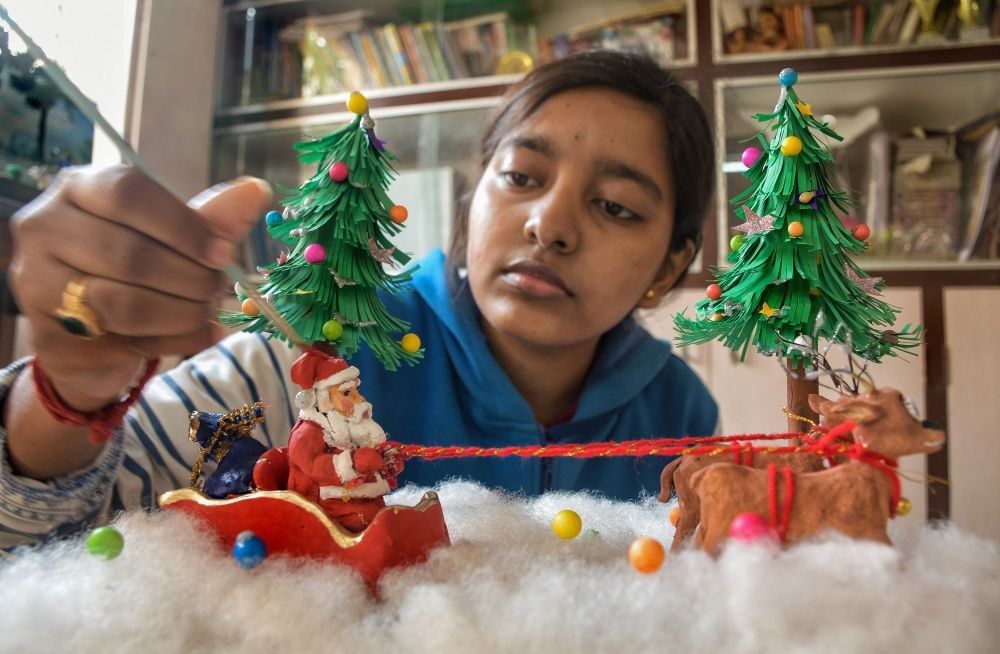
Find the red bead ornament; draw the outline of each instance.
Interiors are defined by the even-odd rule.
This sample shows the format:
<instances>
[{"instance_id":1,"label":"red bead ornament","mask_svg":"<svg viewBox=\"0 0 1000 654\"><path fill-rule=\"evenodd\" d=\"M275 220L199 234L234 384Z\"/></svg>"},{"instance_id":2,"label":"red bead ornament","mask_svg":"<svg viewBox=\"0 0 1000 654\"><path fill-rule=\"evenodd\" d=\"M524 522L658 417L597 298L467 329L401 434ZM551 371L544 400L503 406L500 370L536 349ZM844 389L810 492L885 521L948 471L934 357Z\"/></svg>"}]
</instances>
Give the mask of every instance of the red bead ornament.
<instances>
[{"instance_id":1,"label":"red bead ornament","mask_svg":"<svg viewBox=\"0 0 1000 654\"><path fill-rule=\"evenodd\" d=\"M394 223L401 224L408 218L408 211L406 207L402 205L394 205L389 211L389 217Z\"/></svg>"},{"instance_id":2,"label":"red bead ornament","mask_svg":"<svg viewBox=\"0 0 1000 654\"><path fill-rule=\"evenodd\" d=\"M348 166L342 162L336 162L329 168L329 175L332 180L339 183L347 180L349 173Z\"/></svg>"},{"instance_id":3,"label":"red bead ornament","mask_svg":"<svg viewBox=\"0 0 1000 654\"><path fill-rule=\"evenodd\" d=\"M711 300L716 300L720 299L722 295L722 291L721 287L717 284L714 283L709 285L706 289L706 296Z\"/></svg>"},{"instance_id":4,"label":"red bead ornament","mask_svg":"<svg viewBox=\"0 0 1000 654\"><path fill-rule=\"evenodd\" d=\"M870 234L870 228L865 224L859 224L853 228L852 233L855 238L860 241L864 242L869 238Z\"/></svg>"}]
</instances>

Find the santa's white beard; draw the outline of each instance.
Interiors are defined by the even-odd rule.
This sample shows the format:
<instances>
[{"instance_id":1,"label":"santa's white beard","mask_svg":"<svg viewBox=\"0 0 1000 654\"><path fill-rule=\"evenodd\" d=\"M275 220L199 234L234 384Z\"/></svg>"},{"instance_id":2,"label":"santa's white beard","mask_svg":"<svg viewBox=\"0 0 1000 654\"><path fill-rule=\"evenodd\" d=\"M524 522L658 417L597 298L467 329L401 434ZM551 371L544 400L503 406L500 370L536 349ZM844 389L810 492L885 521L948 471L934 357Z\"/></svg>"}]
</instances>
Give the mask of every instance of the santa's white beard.
<instances>
[{"instance_id":1,"label":"santa's white beard","mask_svg":"<svg viewBox=\"0 0 1000 654\"><path fill-rule=\"evenodd\" d=\"M354 405L352 416L346 416L334 410L320 412L314 408L309 410L300 410L300 417L313 421L321 425L324 431L324 439L328 445L342 449L353 449L359 447L374 447L386 441L386 435L381 427L371 416L372 405L366 401Z\"/></svg>"}]
</instances>

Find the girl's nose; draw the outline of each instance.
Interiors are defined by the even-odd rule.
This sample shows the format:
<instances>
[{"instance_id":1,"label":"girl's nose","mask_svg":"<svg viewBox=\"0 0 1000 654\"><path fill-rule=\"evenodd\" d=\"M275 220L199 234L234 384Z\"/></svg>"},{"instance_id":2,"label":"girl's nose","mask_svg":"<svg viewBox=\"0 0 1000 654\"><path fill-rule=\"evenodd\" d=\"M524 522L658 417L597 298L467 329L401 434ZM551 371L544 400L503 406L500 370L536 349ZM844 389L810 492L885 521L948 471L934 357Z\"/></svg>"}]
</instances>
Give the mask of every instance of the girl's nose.
<instances>
[{"instance_id":1,"label":"girl's nose","mask_svg":"<svg viewBox=\"0 0 1000 654\"><path fill-rule=\"evenodd\" d=\"M524 234L527 239L545 249L553 249L565 255L575 250L579 243L579 234L575 216L579 209L575 207L572 195L569 190L555 185L545 194L532 209L524 225Z\"/></svg>"}]
</instances>

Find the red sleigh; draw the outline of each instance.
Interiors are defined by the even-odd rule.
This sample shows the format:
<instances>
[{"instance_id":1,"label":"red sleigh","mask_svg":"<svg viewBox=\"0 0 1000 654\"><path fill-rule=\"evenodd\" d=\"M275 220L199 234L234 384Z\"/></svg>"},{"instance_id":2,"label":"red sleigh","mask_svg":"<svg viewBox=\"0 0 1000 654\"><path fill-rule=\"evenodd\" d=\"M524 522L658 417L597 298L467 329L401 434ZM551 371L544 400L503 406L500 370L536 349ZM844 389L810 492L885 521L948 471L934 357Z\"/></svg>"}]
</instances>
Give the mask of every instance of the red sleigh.
<instances>
[{"instance_id":1,"label":"red sleigh","mask_svg":"<svg viewBox=\"0 0 1000 654\"><path fill-rule=\"evenodd\" d=\"M322 508L292 490L258 490L225 499L213 499L191 488L165 492L158 500L164 510L178 510L200 519L215 533L222 547L231 550L238 535L249 530L264 542L268 556L303 557L345 564L355 569L373 590L382 573L388 568L423 562L434 547L451 544L442 509L435 492L427 492L416 506L387 506L378 512L367 527L360 533L351 532L329 518ZM272 450L262 458L273 458L280 451ZM279 479L276 487L284 487Z\"/></svg>"}]
</instances>

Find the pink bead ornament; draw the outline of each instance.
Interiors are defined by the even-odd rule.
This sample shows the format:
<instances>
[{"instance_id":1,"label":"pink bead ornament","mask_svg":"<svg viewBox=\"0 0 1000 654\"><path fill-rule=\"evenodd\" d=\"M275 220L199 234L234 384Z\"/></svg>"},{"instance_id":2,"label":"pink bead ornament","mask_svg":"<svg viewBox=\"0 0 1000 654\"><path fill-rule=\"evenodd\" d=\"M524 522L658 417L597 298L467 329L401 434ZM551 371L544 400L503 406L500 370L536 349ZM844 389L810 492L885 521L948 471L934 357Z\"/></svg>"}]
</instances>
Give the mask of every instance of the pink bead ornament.
<instances>
[{"instance_id":1,"label":"pink bead ornament","mask_svg":"<svg viewBox=\"0 0 1000 654\"><path fill-rule=\"evenodd\" d=\"M311 264L322 264L326 257L325 249L321 244L315 243L307 246L304 252L304 257L307 262Z\"/></svg>"},{"instance_id":2,"label":"pink bead ornament","mask_svg":"<svg viewBox=\"0 0 1000 654\"><path fill-rule=\"evenodd\" d=\"M344 181L348 178L349 172L348 166L342 162L336 162L329 168L329 175L332 180L339 183Z\"/></svg>"},{"instance_id":3,"label":"pink bead ornament","mask_svg":"<svg viewBox=\"0 0 1000 654\"><path fill-rule=\"evenodd\" d=\"M761 149L754 146L752 146L747 148L743 151L741 159L744 166L749 169L759 160L763 153Z\"/></svg>"},{"instance_id":4,"label":"pink bead ornament","mask_svg":"<svg viewBox=\"0 0 1000 654\"><path fill-rule=\"evenodd\" d=\"M764 518L756 513L747 512L740 514L733 518L729 530L729 537L734 540L748 543L759 542L778 544L779 540L776 532Z\"/></svg>"}]
</instances>

